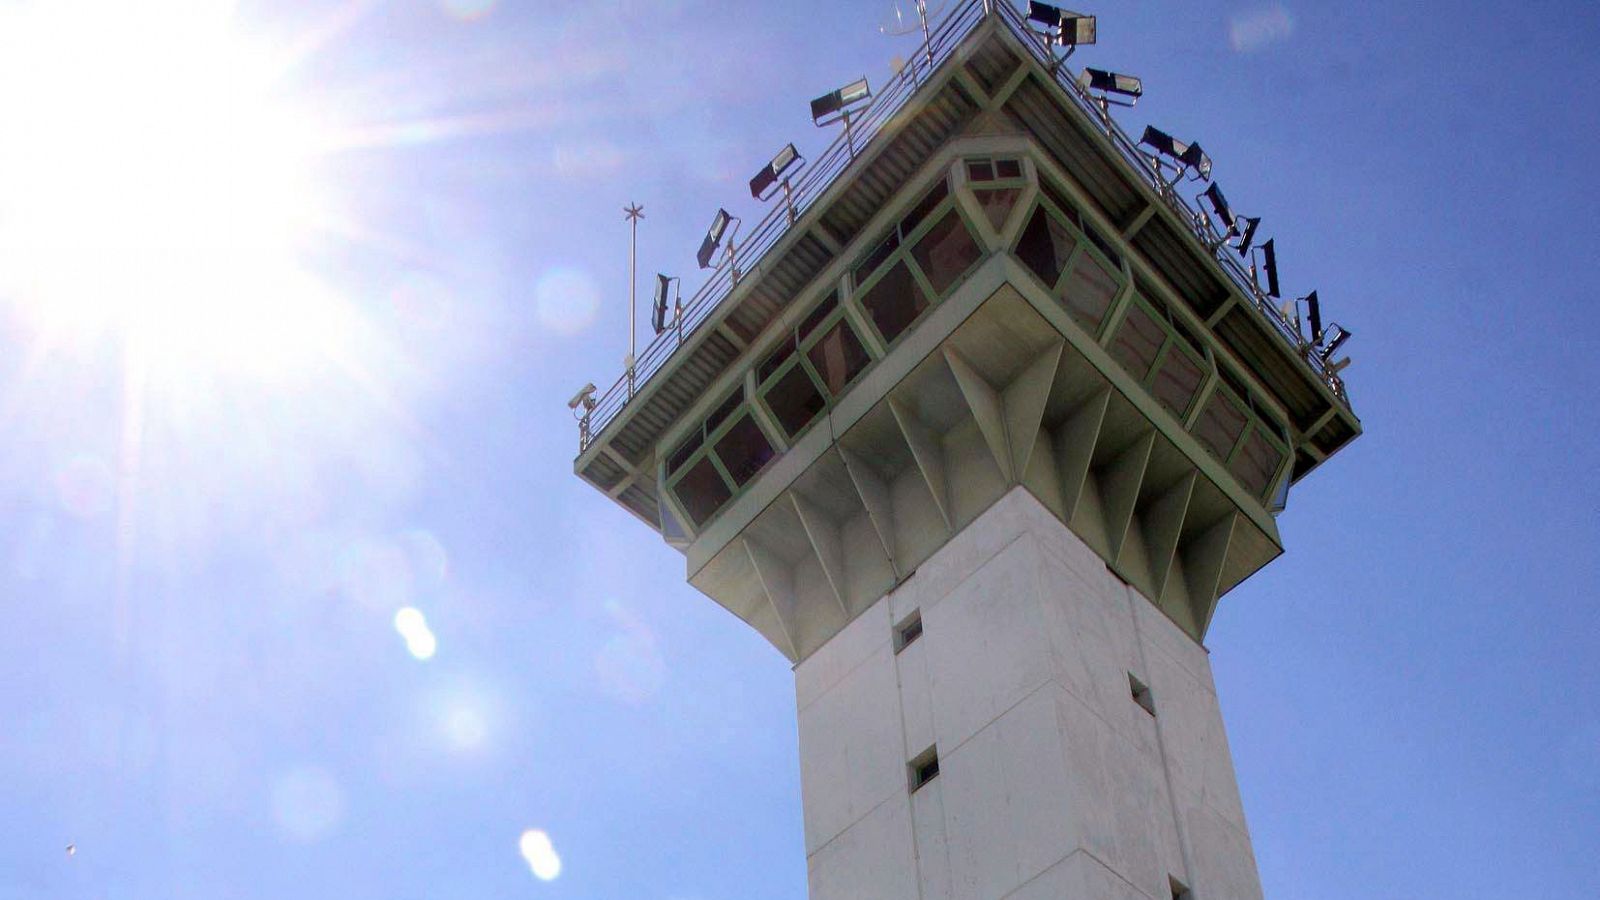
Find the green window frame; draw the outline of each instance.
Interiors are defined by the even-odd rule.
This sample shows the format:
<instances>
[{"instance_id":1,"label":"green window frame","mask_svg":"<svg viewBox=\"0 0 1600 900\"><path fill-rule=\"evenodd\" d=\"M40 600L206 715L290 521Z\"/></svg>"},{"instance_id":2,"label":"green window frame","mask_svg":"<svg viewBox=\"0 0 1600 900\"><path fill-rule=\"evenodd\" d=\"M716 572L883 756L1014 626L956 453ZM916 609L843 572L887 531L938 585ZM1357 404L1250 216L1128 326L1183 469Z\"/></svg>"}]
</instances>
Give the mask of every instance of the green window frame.
<instances>
[{"instance_id":1,"label":"green window frame","mask_svg":"<svg viewBox=\"0 0 1600 900\"><path fill-rule=\"evenodd\" d=\"M851 270L852 300L865 313L864 318L885 347L892 347L933 306L960 287L987 255L987 250L950 189L950 180L947 175L932 185L902 219L860 257ZM942 290L936 289L932 273L924 271L927 256L925 241L939 229L947 229L947 222L959 227L959 231L951 229L944 232L947 237L963 234L972 258L958 271L943 278ZM874 289L882 285L887 290L909 278L911 314L907 317L892 308L873 306Z\"/></svg>"},{"instance_id":2,"label":"green window frame","mask_svg":"<svg viewBox=\"0 0 1600 900\"><path fill-rule=\"evenodd\" d=\"M1186 421L1215 369L1210 352L1189 327L1179 320L1169 307L1137 289L1129 299L1128 306L1114 332L1106 337L1104 344L1109 353L1165 408L1181 422ZM1142 341L1147 341L1159 334L1160 341L1143 372L1137 371L1134 364L1145 362L1135 348ZM1177 391L1187 394L1178 404L1173 385ZM1186 384L1181 378L1191 378Z\"/></svg>"},{"instance_id":3,"label":"green window frame","mask_svg":"<svg viewBox=\"0 0 1600 900\"><path fill-rule=\"evenodd\" d=\"M871 349L862 339L844 304L839 302L837 292L831 292L758 364L756 393L764 409L791 444L805 434L862 376L877 360ZM817 359L819 352L845 354L837 359L844 370L834 370L827 359ZM798 392L809 388L814 402ZM841 336L837 343L828 343L836 334ZM806 399L805 403L795 404L796 399Z\"/></svg>"},{"instance_id":4,"label":"green window frame","mask_svg":"<svg viewBox=\"0 0 1600 900\"><path fill-rule=\"evenodd\" d=\"M663 480L680 507L696 527L703 527L747 487L757 475L782 454L765 432L742 386L729 394L692 433L678 443L662 465ZM753 451L740 458L739 450Z\"/></svg>"},{"instance_id":5,"label":"green window frame","mask_svg":"<svg viewBox=\"0 0 1600 900\"><path fill-rule=\"evenodd\" d=\"M1055 191L1041 191L1042 195L1028 211L1025 223L1010 251L1063 307L1078 325L1098 341L1102 339L1112 312L1128 287L1128 276L1122 267L1120 255L1109 254L1085 230L1081 218L1074 208L1058 206L1068 202ZM1091 264L1110 277L1113 285L1109 295L1098 307L1098 316L1093 315L1093 308L1075 297L1069 297L1069 289L1081 284L1089 277L1078 273L1092 271L1084 267ZM1045 228L1044 239L1048 242L1054 274L1040 269L1045 262L1024 251L1025 244L1039 239L1038 228ZM1071 238L1073 244L1063 260L1057 238ZM1059 234L1048 231L1053 226ZM1049 183L1041 179L1041 187Z\"/></svg>"},{"instance_id":6,"label":"green window frame","mask_svg":"<svg viewBox=\"0 0 1600 900\"><path fill-rule=\"evenodd\" d=\"M1273 416L1263 411L1253 395L1225 370L1219 370L1219 379L1207 396L1201 412L1189 430L1210 453L1221 461L1235 479L1252 495L1265 502L1271 500L1284 479L1287 468L1292 461L1286 433ZM1227 404L1244 422L1232 444L1224 451L1219 451L1214 441L1201 432L1202 419L1214 404ZM1277 462L1269 472L1258 465L1252 467L1251 463L1261 461L1251 456L1264 448L1277 454ZM1252 473L1263 473L1259 479L1252 479Z\"/></svg>"},{"instance_id":7,"label":"green window frame","mask_svg":"<svg viewBox=\"0 0 1600 900\"><path fill-rule=\"evenodd\" d=\"M1029 183L1026 168L1022 159L1016 156L985 156L964 157L961 162L965 176L965 186L991 226L997 234L1003 231Z\"/></svg>"}]
</instances>

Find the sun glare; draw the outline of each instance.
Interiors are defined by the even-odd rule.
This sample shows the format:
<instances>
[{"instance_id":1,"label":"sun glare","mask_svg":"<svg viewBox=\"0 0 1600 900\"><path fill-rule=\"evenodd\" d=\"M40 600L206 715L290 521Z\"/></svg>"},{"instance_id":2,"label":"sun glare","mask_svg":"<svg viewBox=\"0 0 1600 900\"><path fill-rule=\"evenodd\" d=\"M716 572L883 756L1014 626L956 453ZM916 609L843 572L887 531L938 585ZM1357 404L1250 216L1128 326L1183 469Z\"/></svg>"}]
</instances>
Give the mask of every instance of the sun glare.
<instances>
[{"instance_id":1,"label":"sun glare","mask_svg":"<svg viewBox=\"0 0 1600 900\"><path fill-rule=\"evenodd\" d=\"M255 375L279 374L301 357L327 352L343 324L327 289L300 262L326 211L313 177L320 129L285 93L282 65L270 50L241 35L228 4L193 2L100 4L68 1L0 8L0 203L0 291L46 339L61 342L110 332L162 360L219 369L243 367Z\"/></svg>"}]
</instances>

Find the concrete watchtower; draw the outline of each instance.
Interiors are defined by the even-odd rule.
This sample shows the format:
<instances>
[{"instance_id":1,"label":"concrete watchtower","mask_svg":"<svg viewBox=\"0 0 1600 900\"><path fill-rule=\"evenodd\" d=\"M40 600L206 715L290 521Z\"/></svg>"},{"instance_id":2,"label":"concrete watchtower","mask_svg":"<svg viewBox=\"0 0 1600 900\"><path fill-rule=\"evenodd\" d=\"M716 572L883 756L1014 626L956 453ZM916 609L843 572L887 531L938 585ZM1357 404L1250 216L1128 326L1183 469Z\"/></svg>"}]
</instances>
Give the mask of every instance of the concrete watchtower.
<instances>
[{"instance_id":1,"label":"concrete watchtower","mask_svg":"<svg viewBox=\"0 0 1600 900\"><path fill-rule=\"evenodd\" d=\"M686 554L689 582L754 628L795 665L809 886L813 900L1012 897L1243 900L1262 895L1202 639L1220 597L1283 552L1274 518L1289 488L1361 432L1320 334L1305 341L1236 260L1241 229L1220 230L1168 186L1173 180L1108 117L1106 108L1009 4L965 0L932 29L926 51L852 115L840 137L745 236L623 379L585 408L577 472Z\"/></svg>"}]
</instances>

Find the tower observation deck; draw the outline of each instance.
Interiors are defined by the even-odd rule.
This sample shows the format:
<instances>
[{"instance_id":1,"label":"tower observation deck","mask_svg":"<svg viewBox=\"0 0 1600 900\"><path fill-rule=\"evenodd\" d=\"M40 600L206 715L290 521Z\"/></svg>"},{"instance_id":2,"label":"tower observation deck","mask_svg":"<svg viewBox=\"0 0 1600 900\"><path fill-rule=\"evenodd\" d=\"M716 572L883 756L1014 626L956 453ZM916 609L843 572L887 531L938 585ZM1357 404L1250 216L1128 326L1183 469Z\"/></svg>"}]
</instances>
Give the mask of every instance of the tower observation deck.
<instances>
[{"instance_id":1,"label":"tower observation deck","mask_svg":"<svg viewBox=\"0 0 1600 900\"><path fill-rule=\"evenodd\" d=\"M593 401L581 423L576 471L686 555L688 581L757 631L796 667L810 890L815 897L1248 897L1261 895L1202 642L1219 598L1284 551L1274 517L1294 484L1361 433L1338 368L1282 314L1227 243L1016 9L1003 1L964 0L931 28L928 42L791 185L792 205L776 202L623 377Z\"/></svg>"}]
</instances>

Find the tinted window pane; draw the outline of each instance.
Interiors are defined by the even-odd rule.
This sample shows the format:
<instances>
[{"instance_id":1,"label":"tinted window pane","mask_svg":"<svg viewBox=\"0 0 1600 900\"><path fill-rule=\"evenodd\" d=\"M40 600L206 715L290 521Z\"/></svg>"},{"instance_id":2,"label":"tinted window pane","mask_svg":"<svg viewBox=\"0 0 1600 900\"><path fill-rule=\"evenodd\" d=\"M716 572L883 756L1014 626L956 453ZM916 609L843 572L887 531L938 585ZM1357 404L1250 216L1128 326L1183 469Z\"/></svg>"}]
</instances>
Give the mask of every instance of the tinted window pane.
<instances>
[{"instance_id":1,"label":"tinted window pane","mask_svg":"<svg viewBox=\"0 0 1600 900\"><path fill-rule=\"evenodd\" d=\"M862 302L886 343L895 340L929 305L904 262L892 267L862 298Z\"/></svg>"},{"instance_id":2,"label":"tinted window pane","mask_svg":"<svg viewBox=\"0 0 1600 900\"><path fill-rule=\"evenodd\" d=\"M1062 240L1061 230L1044 209L1040 207L1035 212L1020 237L1014 254L1048 287L1054 286L1072 250L1073 242Z\"/></svg>"},{"instance_id":3,"label":"tinted window pane","mask_svg":"<svg viewBox=\"0 0 1600 900\"><path fill-rule=\"evenodd\" d=\"M846 322L841 320L808 351L808 357L828 392L836 398L843 390L870 362L870 357Z\"/></svg>"},{"instance_id":4,"label":"tinted window pane","mask_svg":"<svg viewBox=\"0 0 1600 900\"><path fill-rule=\"evenodd\" d=\"M942 297L980 256L979 248L959 215L952 210L931 228L913 249L913 254L936 294Z\"/></svg>"},{"instance_id":5,"label":"tinted window pane","mask_svg":"<svg viewBox=\"0 0 1600 900\"><path fill-rule=\"evenodd\" d=\"M1271 480L1282 461L1283 454L1268 440L1257 427L1250 432L1236 457L1230 465L1230 470L1253 496L1262 497L1270 486Z\"/></svg>"},{"instance_id":6,"label":"tinted window pane","mask_svg":"<svg viewBox=\"0 0 1600 900\"><path fill-rule=\"evenodd\" d=\"M991 163L985 160L967 162L968 181L975 182L990 181L994 179L994 171Z\"/></svg>"},{"instance_id":7,"label":"tinted window pane","mask_svg":"<svg viewBox=\"0 0 1600 900\"><path fill-rule=\"evenodd\" d=\"M1003 230L1006 221L1020 196L1021 191L1018 187L975 191L975 195L988 220L997 232Z\"/></svg>"},{"instance_id":8,"label":"tinted window pane","mask_svg":"<svg viewBox=\"0 0 1600 900\"><path fill-rule=\"evenodd\" d=\"M671 473L682 467L688 459L700 445L703 435L698 428L668 456L667 471Z\"/></svg>"},{"instance_id":9,"label":"tinted window pane","mask_svg":"<svg viewBox=\"0 0 1600 900\"><path fill-rule=\"evenodd\" d=\"M791 334L782 341L762 362L758 368L758 381L763 383L775 373L792 354L796 348L796 338Z\"/></svg>"},{"instance_id":10,"label":"tinted window pane","mask_svg":"<svg viewBox=\"0 0 1600 900\"><path fill-rule=\"evenodd\" d=\"M1175 347L1166 356L1157 375L1153 388L1155 394L1162 404L1180 417L1186 414L1200 386L1203 374L1201 366L1186 353Z\"/></svg>"},{"instance_id":11,"label":"tinted window pane","mask_svg":"<svg viewBox=\"0 0 1600 900\"><path fill-rule=\"evenodd\" d=\"M899 245L898 234L890 232L879 245L872 250L853 272L854 280L858 284L869 277L892 255Z\"/></svg>"},{"instance_id":12,"label":"tinted window pane","mask_svg":"<svg viewBox=\"0 0 1600 900\"><path fill-rule=\"evenodd\" d=\"M742 389L738 389L728 396L707 418L705 424L705 433L708 435L715 431L739 406L743 400L743 394Z\"/></svg>"},{"instance_id":13,"label":"tinted window pane","mask_svg":"<svg viewBox=\"0 0 1600 900\"><path fill-rule=\"evenodd\" d=\"M773 449L750 415L744 413L716 443L714 449L724 467L737 484L741 486L748 482L774 455Z\"/></svg>"},{"instance_id":14,"label":"tinted window pane","mask_svg":"<svg viewBox=\"0 0 1600 900\"><path fill-rule=\"evenodd\" d=\"M829 294L804 319L797 330L801 338L807 337L837 306L837 294Z\"/></svg>"},{"instance_id":15,"label":"tinted window pane","mask_svg":"<svg viewBox=\"0 0 1600 900\"><path fill-rule=\"evenodd\" d=\"M996 161L995 165L998 178L1019 178L1023 175L1020 161L1015 159L1002 159Z\"/></svg>"},{"instance_id":16,"label":"tinted window pane","mask_svg":"<svg viewBox=\"0 0 1600 900\"><path fill-rule=\"evenodd\" d=\"M910 213L902 219L900 226L900 233L902 237L909 235L922 221L948 194L948 185L942 180L933 186L930 190Z\"/></svg>"},{"instance_id":17,"label":"tinted window pane","mask_svg":"<svg viewBox=\"0 0 1600 900\"><path fill-rule=\"evenodd\" d=\"M709 459L703 457L675 484L674 491L684 508L697 525L702 525L731 497L731 492Z\"/></svg>"},{"instance_id":18,"label":"tinted window pane","mask_svg":"<svg viewBox=\"0 0 1600 900\"><path fill-rule=\"evenodd\" d=\"M1062 303L1076 320L1092 333L1097 331L1119 289L1119 281L1087 251L1079 255L1062 289Z\"/></svg>"},{"instance_id":19,"label":"tinted window pane","mask_svg":"<svg viewBox=\"0 0 1600 900\"><path fill-rule=\"evenodd\" d=\"M1220 459L1226 460L1235 445L1247 422L1245 413L1232 398L1219 389L1213 393L1205 405L1194 427L1194 435L1213 453Z\"/></svg>"},{"instance_id":20,"label":"tinted window pane","mask_svg":"<svg viewBox=\"0 0 1600 900\"><path fill-rule=\"evenodd\" d=\"M801 366L796 365L779 378L763 395L767 405L788 437L793 438L806 426L825 405L825 400L810 377Z\"/></svg>"},{"instance_id":21,"label":"tinted window pane","mask_svg":"<svg viewBox=\"0 0 1600 900\"><path fill-rule=\"evenodd\" d=\"M1121 268L1121 257L1098 231L1084 221L1083 226L1085 234L1088 238L1117 268Z\"/></svg>"},{"instance_id":22,"label":"tinted window pane","mask_svg":"<svg viewBox=\"0 0 1600 900\"><path fill-rule=\"evenodd\" d=\"M1067 220L1076 226L1081 225L1079 214L1076 209L1049 179L1040 179L1040 186L1045 195L1054 203L1062 214L1066 216Z\"/></svg>"},{"instance_id":23,"label":"tinted window pane","mask_svg":"<svg viewBox=\"0 0 1600 900\"><path fill-rule=\"evenodd\" d=\"M1166 337L1165 331L1140 305L1132 305L1110 348L1112 355L1132 374L1141 381L1147 376Z\"/></svg>"}]
</instances>

